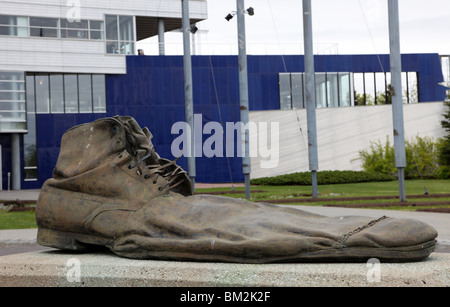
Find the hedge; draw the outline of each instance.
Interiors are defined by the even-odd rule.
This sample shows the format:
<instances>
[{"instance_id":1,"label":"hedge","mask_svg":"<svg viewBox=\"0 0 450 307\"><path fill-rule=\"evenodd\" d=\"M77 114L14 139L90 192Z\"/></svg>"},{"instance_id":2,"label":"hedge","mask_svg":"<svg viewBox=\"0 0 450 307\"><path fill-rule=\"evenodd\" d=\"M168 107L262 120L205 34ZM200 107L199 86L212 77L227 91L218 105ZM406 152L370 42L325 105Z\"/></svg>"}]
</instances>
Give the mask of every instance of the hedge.
<instances>
[{"instance_id":1,"label":"hedge","mask_svg":"<svg viewBox=\"0 0 450 307\"><path fill-rule=\"evenodd\" d=\"M317 174L318 185L351 183L371 182L392 181L396 179L389 175L379 173L362 171L319 171ZM272 177L259 178L250 180L252 185L272 185L276 186L287 185L311 185L311 172L300 172Z\"/></svg>"}]
</instances>

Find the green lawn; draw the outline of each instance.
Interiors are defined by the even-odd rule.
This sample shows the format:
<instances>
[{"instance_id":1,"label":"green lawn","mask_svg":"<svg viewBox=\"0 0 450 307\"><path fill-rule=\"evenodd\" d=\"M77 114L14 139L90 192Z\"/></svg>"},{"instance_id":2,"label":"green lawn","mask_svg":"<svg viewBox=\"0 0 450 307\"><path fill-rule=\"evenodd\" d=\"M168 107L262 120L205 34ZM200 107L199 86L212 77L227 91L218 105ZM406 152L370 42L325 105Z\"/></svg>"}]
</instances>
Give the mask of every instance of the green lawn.
<instances>
[{"instance_id":1,"label":"green lawn","mask_svg":"<svg viewBox=\"0 0 450 307\"><path fill-rule=\"evenodd\" d=\"M347 184L319 185L319 198L340 197L380 196L394 196L399 194L398 181L390 181L388 182L379 182L363 183ZM256 192L252 193L252 200L260 201L278 198L286 198L291 197L298 198L306 194L311 195L312 190L310 186L252 186L251 190L262 190L265 192ZM426 186L429 194L443 194L450 193L450 180L409 180L405 182L406 195L420 195L424 194ZM199 193L213 191L231 191L231 188L218 188L216 189L199 189L195 191ZM242 191L242 194L224 194L227 196L239 198L245 197L245 188L236 188L235 191Z\"/></svg>"},{"instance_id":2,"label":"green lawn","mask_svg":"<svg viewBox=\"0 0 450 307\"><path fill-rule=\"evenodd\" d=\"M34 212L8 212L5 210L0 210L0 230L11 229L20 229L37 228L35 220L35 216Z\"/></svg>"},{"instance_id":3,"label":"green lawn","mask_svg":"<svg viewBox=\"0 0 450 307\"><path fill-rule=\"evenodd\" d=\"M319 198L332 198L349 197L372 196L398 196L398 182L394 181L390 182L380 182L351 184L319 185ZM311 186L253 186L252 191L261 190L265 192L253 192L251 201L264 201L276 199L297 198L311 199L311 196L304 196L311 193ZM16 212L10 213L0 209L0 230L5 229L17 229L36 228L36 225L34 212ZM429 180L425 181L417 180L406 181L406 195L423 195L426 187L430 194L445 194L450 193L450 180ZM214 189L199 189L195 192L203 193L224 191L231 192L231 188L216 188ZM240 198L245 198L245 188L235 188L242 193L222 194L225 196ZM392 207L389 209L402 210L415 210L420 207ZM341 201L327 202L327 204L338 203L349 203L362 202L366 203L369 201ZM426 200L450 201L450 197L436 199L428 198ZM302 203L302 205L323 205L323 202L315 202L313 203ZM374 200L369 202L395 202L395 200ZM408 197L408 201L417 200ZM419 199L416 201L424 201Z\"/></svg>"}]
</instances>

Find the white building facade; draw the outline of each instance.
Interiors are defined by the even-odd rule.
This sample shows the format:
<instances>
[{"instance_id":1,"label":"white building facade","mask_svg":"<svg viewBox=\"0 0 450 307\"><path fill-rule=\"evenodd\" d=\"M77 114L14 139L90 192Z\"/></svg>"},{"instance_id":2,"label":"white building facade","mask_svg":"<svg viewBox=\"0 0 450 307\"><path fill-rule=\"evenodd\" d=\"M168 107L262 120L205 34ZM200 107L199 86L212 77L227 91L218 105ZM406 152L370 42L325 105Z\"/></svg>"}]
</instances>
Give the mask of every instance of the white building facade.
<instances>
[{"instance_id":1,"label":"white building facade","mask_svg":"<svg viewBox=\"0 0 450 307\"><path fill-rule=\"evenodd\" d=\"M126 56L139 54L136 48L137 41L157 35L163 37L165 32L182 28L182 0L137 0L133 1L113 0L0 0L0 134L11 134L13 172L12 189L20 189L20 146L22 134L25 148L35 143L35 133L33 128L36 114L81 113L105 113L106 108L105 74L126 74ZM207 0L190 0L190 20L193 24L207 18ZM25 177L33 178L34 165L25 166Z\"/></svg>"}]
</instances>

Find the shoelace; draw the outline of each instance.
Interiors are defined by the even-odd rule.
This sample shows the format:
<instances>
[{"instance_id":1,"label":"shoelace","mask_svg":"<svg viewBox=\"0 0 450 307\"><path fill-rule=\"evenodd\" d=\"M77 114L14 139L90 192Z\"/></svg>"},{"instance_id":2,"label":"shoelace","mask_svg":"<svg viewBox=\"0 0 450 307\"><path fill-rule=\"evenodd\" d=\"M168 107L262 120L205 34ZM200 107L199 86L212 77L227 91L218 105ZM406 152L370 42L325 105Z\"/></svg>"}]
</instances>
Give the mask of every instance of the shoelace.
<instances>
[{"instance_id":1,"label":"shoelace","mask_svg":"<svg viewBox=\"0 0 450 307\"><path fill-rule=\"evenodd\" d=\"M147 164L147 160L152 157L153 147L148 144L148 139L134 120L122 121L120 117L115 117L123 126L127 132L127 138L132 147L134 152L133 157L136 163L129 165L129 169L138 168L137 174L144 175L145 179L153 178L153 184L156 184L159 176L160 176L166 180L166 185L158 188L161 192L168 186L173 189L181 184L185 181L186 177L182 175L186 173L182 168L176 164L179 158L165 164ZM172 166L176 166L173 170L167 169ZM182 178L181 179L177 181L178 178Z\"/></svg>"},{"instance_id":2,"label":"shoelace","mask_svg":"<svg viewBox=\"0 0 450 307\"><path fill-rule=\"evenodd\" d=\"M185 173L185 172L180 166L176 165L177 159L163 165L147 165L144 161L152 155L150 153L142 158L137 160L135 164L129 165L129 169L138 168L137 174L144 175L144 179L148 179L153 178L153 184L156 184L159 176L160 176L166 180L166 185L158 188L161 191L165 189L168 185L172 189L180 185L185 181L185 176L179 176ZM167 168L174 165L176 169L167 171ZM146 171L140 166L144 164L144 168L148 171ZM177 182L176 181L180 177L182 179Z\"/></svg>"}]
</instances>

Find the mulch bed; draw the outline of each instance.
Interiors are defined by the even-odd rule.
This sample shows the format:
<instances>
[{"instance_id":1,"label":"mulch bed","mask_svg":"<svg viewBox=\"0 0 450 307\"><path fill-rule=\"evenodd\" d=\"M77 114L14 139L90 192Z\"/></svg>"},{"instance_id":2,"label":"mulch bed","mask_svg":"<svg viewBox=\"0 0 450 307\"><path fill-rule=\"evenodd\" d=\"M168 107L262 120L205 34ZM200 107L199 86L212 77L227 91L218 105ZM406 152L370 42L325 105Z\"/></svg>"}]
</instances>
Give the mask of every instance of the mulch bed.
<instances>
[{"instance_id":1,"label":"mulch bed","mask_svg":"<svg viewBox=\"0 0 450 307\"><path fill-rule=\"evenodd\" d=\"M371 200L381 200L398 199L398 196L375 196L371 197L351 197L329 198L320 198L316 199L310 198L298 198L280 199L266 200L263 202L277 204L302 203L325 202L338 201L348 201ZM411 195L406 198L415 199L438 198L445 198L450 197L450 194L435 194L433 195L429 194L427 195Z\"/></svg>"},{"instance_id":2,"label":"mulch bed","mask_svg":"<svg viewBox=\"0 0 450 307\"><path fill-rule=\"evenodd\" d=\"M419 202L413 201L415 202L395 202L373 203L368 203L346 204L326 204L322 206L327 207L334 207L357 208L365 208L386 207L395 207L393 206L402 207L408 207L408 206L412 207L445 206L446 206L450 205L450 201L436 202Z\"/></svg>"},{"instance_id":3,"label":"mulch bed","mask_svg":"<svg viewBox=\"0 0 450 307\"><path fill-rule=\"evenodd\" d=\"M233 194L245 194L245 191L240 190L238 191L234 190L236 191L217 191L207 192L193 193L196 195L216 195ZM251 190L251 193L264 193L268 191L260 190Z\"/></svg>"},{"instance_id":4,"label":"mulch bed","mask_svg":"<svg viewBox=\"0 0 450 307\"><path fill-rule=\"evenodd\" d=\"M431 208L429 209L419 209L415 211L425 212L429 212L442 213L450 213L450 208Z\"/></svg>"},{"instance_id":5,"label":"mulch bed","mask_svg":"<svg viewBox=\"0 0 450 307\"><path fill-rule=\"evenodd\" d=\"M393 202L371 203L360 203L346 204L342 203L334 204L325 204L322 206L329 207L356 208L372 208L401 207L421 207L444 206L450 206L450 201L414 201L398 202L391 201ZM283 199L265 200L266 203L279 204L301 203L330 202L357 201L383 200L398 199L398 196L377 196L375 197L353 197L331 198L320 198L316 199L308 198L297 198ZM406 198L413 199L433 199L450 197L450 194L437 194L433 195L427 194L429 195L411 195ZM424 209L419 209L415 211L427 212L450 213L450 208L428 208Z\"/></svg>"},{"instance_id":6,"label":"mulch bed","mask_svg":"<svg viewBox=\"0 0 450 307\"><path fill-rule=\"evenodd\" d=\"M10 212L20 212L31 211L35 211L35 207L36 201L34 200L17 200L13 201L0 201L0 203L4 205L5 206L13 206L7 211Z\"/></svg>"}]
</instances>

